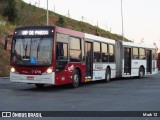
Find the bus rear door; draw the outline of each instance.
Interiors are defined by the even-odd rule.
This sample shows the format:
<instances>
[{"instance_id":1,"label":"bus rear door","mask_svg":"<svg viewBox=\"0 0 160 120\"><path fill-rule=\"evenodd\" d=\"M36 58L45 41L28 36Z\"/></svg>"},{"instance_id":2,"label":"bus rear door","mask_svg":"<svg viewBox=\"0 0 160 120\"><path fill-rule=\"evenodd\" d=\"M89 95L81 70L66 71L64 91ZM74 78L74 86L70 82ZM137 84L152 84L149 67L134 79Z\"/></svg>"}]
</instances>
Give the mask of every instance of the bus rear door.
<instances>
[{"instance_id":1,"label":"bus rear door","mask_svg":"<svg viewBox=\"0 0 160 120\"><path fill-rule=\"evenodd\" d=\"M147 73L151 74L152 70L152 51L150 50L146 50L146 55L147 59L146 57L147 61Z\"/></svg>"},{"instance_id":2,"label":"bus rear door","mask_svg":"<svg viewBox=\"0 0 160 120\"><path fill-rule=\"evenodd\" d=\"M85 61L86 67L86 77L87 79L85 80L91 81L92 77L92 73L93 69L92 71L93 67L93 47L92 42L90 42L86 41L85 44L85 49L86 63Z\"/></svg>"},{"instance_id":3,"label":"bus rear door","mask_svg":"<svg viewBox=\"0 0 160 120\"><path fill-rule=\"evenodd\" d=\"M125 47L124 50L124 74L127 75L131 75L131 48L129 48Z\"/></svg>"}]
</instances>

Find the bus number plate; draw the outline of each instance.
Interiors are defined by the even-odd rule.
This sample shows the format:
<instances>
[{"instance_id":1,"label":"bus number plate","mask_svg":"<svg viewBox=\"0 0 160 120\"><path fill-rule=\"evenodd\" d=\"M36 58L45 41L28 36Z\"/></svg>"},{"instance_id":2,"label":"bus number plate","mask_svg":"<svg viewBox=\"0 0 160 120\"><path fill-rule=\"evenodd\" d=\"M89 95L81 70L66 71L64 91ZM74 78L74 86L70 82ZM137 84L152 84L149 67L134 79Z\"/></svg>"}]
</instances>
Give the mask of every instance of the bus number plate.
<instances>
[{"instance_id":1,"label":"bus number plate","mask_svg":"<svg viewBox=\"0 0 160 120\"><path fill-rule=\"evenodd\" d=\"M27 76L27 80L34 80L34 76Z\"/></svg>"}]
</instances>

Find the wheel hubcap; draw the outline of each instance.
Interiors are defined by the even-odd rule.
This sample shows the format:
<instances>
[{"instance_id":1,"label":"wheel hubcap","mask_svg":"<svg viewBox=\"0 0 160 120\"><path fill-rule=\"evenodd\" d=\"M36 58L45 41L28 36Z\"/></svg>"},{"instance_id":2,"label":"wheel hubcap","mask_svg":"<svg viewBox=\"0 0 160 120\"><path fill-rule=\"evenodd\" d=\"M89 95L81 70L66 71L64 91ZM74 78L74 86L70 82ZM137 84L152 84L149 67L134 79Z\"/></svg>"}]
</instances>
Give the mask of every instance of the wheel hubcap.
<instances>
[{"instance_id":1,"label":"wheel hubcap","mask_svg":"<svg viewBox=\"0 0 160 120\"><path fill-rule=\"evenodd\" d=\"M143 71L140 71L140 75L142 78L143 74Z\"/></svg>"},{"instance_id":2,"label":"wheel hubcap","mask_svg":"<svg viewBox=\"0 0 160 120\"><path fill-rule=\"evenodd\" d=\"M74 82L77 83L78 83L78 81L79 79L77 74L75 74L74 77Z\"/></svg>"},{"instance_id":3,"label":"wheel hubcap","mask_svg":"<svg viewBox=\"0 0 160 120\"><path fill-rule=\"evenodd\" d=\"M107 82L110 78L109 74L108 73L107 76Z\"/></svg>"},{"instance_id":4,"label":"wheel hubcap","mask_svg":"<svg viewBox=\"0 0 160 120\"><path fill-rule=\"evenodd\" d=\"M106 76L106 81L109 81L110 79L110 75L107 71Z\"/></svg>"}]
</instances>

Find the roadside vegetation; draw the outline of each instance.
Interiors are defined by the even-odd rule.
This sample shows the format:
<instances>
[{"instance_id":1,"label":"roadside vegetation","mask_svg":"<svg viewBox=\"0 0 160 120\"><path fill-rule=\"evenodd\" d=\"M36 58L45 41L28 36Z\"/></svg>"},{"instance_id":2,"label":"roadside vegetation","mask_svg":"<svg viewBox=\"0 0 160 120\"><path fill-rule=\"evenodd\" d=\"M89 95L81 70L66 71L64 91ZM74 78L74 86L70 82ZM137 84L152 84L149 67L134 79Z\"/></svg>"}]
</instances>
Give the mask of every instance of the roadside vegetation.
<instances>
[{"instance_id":1,"label":"roadside vegetation","mask_svg":"<svg viewBox=\"0 0 160 120\"><path fill-rule=\"evenodd\" d=\"M4 51L3 47L4 43L4 39L5 35L12 34L13 34L13 32L16 27L25 26L44 25L46 25L46 10L41 8L36 8L38 7L26 3L21 0L0 0L0 76L4 76L8 75L9 65L9 60L10 52L8 51ZM79 31L87 33L92 34L99 36L105 37L116 40L122 40L122 36L120 35L114 34L108 31L106 31L102 29L85 22L80 21L72 19L62 15L49 11L49 25L54 25L63 27ZM123 39L126 41L130 41L129 39L125 38Z\"/></svg>"}]
</instances>

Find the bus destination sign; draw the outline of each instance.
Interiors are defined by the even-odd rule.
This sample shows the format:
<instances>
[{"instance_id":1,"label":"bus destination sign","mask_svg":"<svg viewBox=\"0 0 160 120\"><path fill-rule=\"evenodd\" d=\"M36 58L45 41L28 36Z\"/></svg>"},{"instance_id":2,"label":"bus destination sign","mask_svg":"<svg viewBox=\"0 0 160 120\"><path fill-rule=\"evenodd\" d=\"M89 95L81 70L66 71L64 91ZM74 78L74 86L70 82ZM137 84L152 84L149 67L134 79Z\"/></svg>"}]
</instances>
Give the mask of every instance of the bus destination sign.
<instances>
[{"instance_id":1,"label":"bus destination sign","mask_svg":"<svg viewBox=\"0 0 160 120\"><path fill-rule=\"evenodd\" d=\"M49 35L49 31L47 30L22 30L20 33L21 35ZM18 34L19 34L19 33L18 33Z\"/></svg>"}]
</instances>

